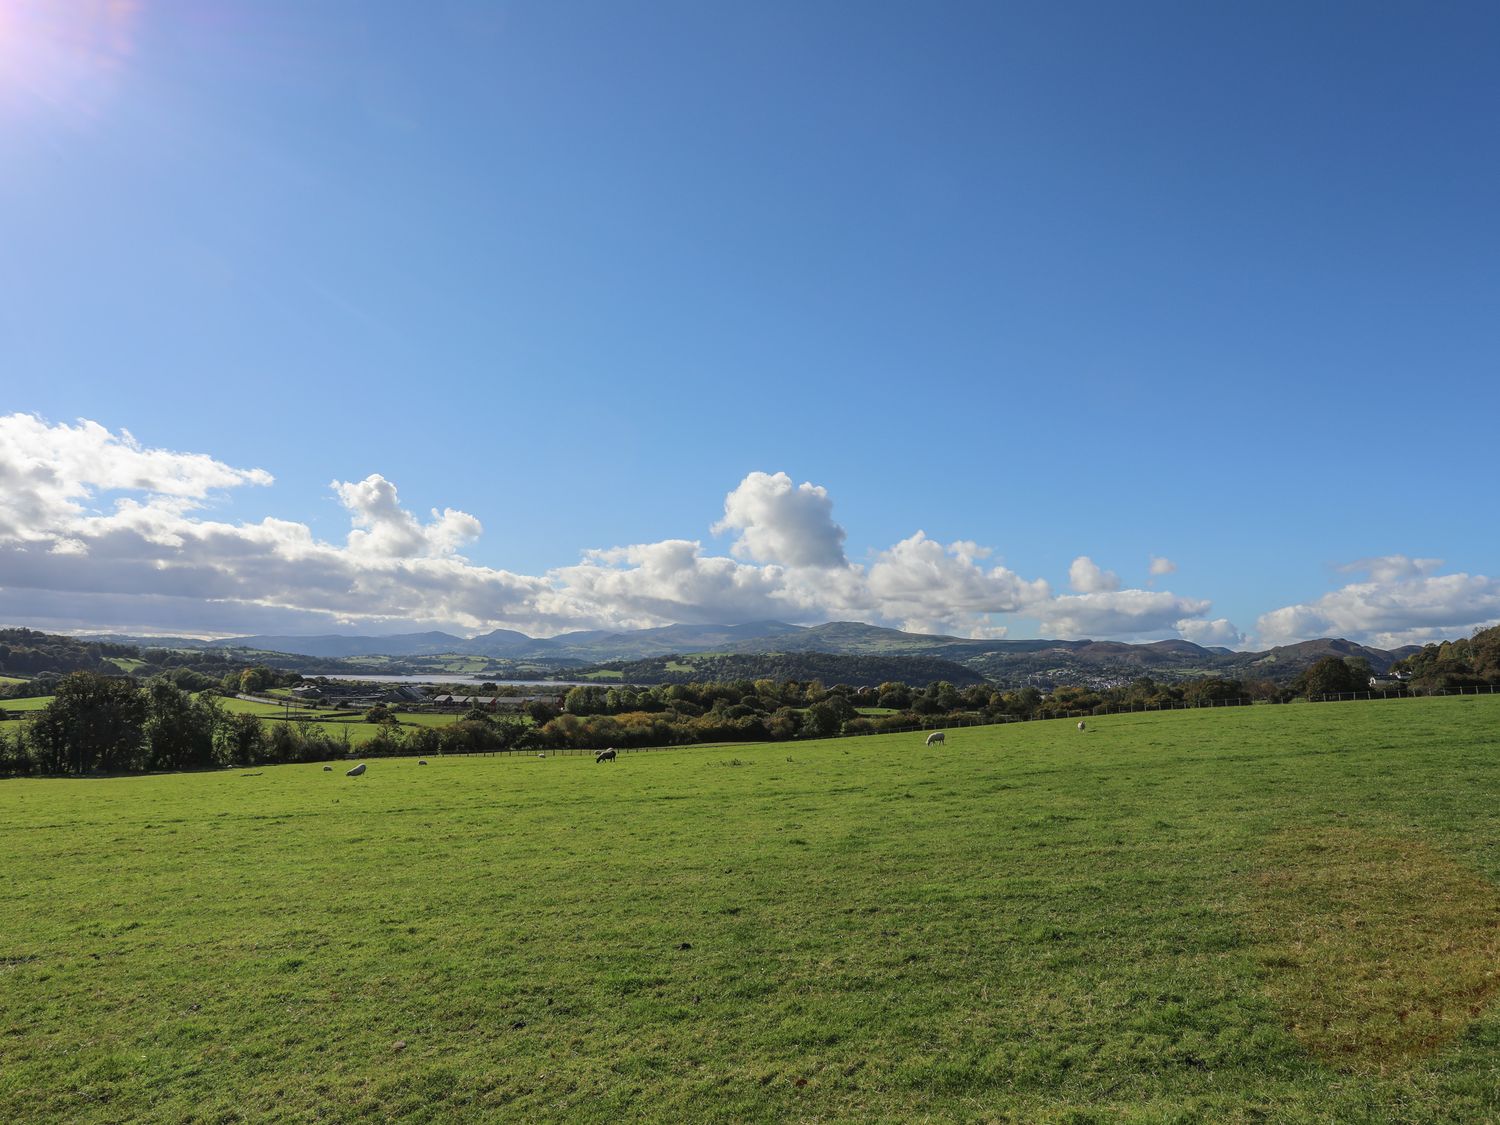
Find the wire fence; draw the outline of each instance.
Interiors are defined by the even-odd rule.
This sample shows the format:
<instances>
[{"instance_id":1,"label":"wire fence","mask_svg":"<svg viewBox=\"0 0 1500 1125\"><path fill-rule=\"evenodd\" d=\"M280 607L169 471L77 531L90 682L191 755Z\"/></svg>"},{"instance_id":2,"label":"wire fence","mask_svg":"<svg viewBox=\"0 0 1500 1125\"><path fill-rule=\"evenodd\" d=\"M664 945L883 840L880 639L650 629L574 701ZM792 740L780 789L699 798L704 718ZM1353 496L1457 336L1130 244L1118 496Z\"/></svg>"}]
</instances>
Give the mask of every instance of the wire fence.
<instances>
[{"instance_id":1,"label":"wire fence","mask_svg":"<svg viewBox=\"0 0 1500 1125\"><path fill-rule=\"evenodd\" d=\"M1489 684L1424 690L1419 693L1403 689L1391 690L1333 693L1327 693L1308 697L1309 702L1319 703L1327 702L1365 701L1379 699L1402 698L1416 698L1424 696L1448 696L1494 694L1500 689L1500 685Z\"/></svg>"}]
</instances>

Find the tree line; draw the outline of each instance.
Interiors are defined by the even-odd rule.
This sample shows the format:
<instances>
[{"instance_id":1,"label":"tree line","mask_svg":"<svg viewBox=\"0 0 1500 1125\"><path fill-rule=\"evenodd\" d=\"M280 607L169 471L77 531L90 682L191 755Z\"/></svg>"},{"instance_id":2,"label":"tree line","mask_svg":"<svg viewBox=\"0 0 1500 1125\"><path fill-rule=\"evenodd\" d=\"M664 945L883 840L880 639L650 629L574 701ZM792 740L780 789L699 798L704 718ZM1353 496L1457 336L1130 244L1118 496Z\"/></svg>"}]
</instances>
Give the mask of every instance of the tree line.
<instances>
[{"instance_id":1,"label":"tree line","mask_svg":"<svg viewBox=\"0 0 1500 1125\"><path fill-rule=\"evenodd\" d=\"M1411 684L1418 690L1436 690L1500 684L1500 625L1477 631L1471 638L1428 644L1420 651L1398 662L1394 668L1409 675Z\"/></svg>"},{"instance_id":2,"label":"tree line","mask_svg":"<svg viewBox=\"0 0 1500 1125\"><path fill-rule=\"evenodd\" d=\"M347 757L355 748L312 722L264 722L255 715L225 711L212 692L193 693L163 675L143 683L124 677L79 670L59 679L53 699L29 722L0 726L0 775L65 775L120 774L328 761ZM400 753L439 754L501 749L510 745L525 725L524 720L507 722L479 713L442 729L419 728L410 732L382 731L373 741L357 748L361 755Z\"/></svg>"}]
</instances>

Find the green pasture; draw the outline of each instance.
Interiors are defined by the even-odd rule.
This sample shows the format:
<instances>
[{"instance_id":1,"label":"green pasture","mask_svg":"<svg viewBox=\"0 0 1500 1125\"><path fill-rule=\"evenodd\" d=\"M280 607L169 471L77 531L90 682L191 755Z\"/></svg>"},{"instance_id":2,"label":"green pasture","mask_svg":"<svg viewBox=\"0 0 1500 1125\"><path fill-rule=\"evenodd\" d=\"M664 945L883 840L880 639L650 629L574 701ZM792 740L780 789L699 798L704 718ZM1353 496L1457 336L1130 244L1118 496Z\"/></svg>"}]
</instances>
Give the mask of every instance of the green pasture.
<instances>
[{"instance_id":1,"label":"green pasture","mask_svg":"<svg viewBox=\"0 0 1500 1125\"><path fill-rule=\"evenodd\" d=\"M331 708L316 708L300 702L293 702L289 708L284 705L234 698L220 698L216 701L222 709L230 712L251 714L273 721L280 720L289 713L293 716L312 716L311 725L340 740L347 734L352 745L357 746L373 737L382 727L364 721L365 710L342 710ZM456 713L416 712L396 712L399 725L403 727L440 727L450 725L460 720L463 715Z\"/></svg>"},{"instance_id":2,"label":"green pasture","mask_svg":"<svg viewBox=\"0 0 1500 1125\"><path fill-rule=\"evenodd\" d=\"M0 674L0 686L12 686L18 684L22 684L27 682L27 678Z\"/></svg>"},{"instance_id":3,"label":"green pasture","mask_svg":"<svg viewBox=\"0 0 1500 1125\"><path fill-rule=\"evenodd\" d=\"M1095 719L950 730L946 747L925 749L920 734L633 753L602 765L585 756L372 760L362 779L316 765L101 780L0 780L0 1121L498 1121L1495 1122L1500 1110L1500 697L1157 712Z\"/></svg>"},{"instance_id":4,"label":"green pasture","mask_svg":"<svg viewBox=\"0 0 1500 1125\"><path fill-rule=\"evenodd\" d=\"M11 699L0 699L0 708L8 712L28 712L41 711L54 697L48 696L23 697Z\"/></svg>"},{"instance_id":5,"label":"green pasture","mask_svg":"<svg viewBox=\"0 0 1500 1125\"><path fill-rule=\"evenodd\" d=\"M356 747L367 741L382 729L379 725L364 721L365 710L343 710L313 707L299 701L293 701L290 706L231 697L215 697L215 704L226 712L252 714L270 721L281 721L289 712L297 722L299 717L313 716L307 720L316 728L337 739L348 737L350 744ZM462 717L460 713L438 712L396 712L400 727L442 727L458 722ZM51 695L0 701L0 709L27 717L46 706L52 700Z\"/></svg>"}]
</instances>

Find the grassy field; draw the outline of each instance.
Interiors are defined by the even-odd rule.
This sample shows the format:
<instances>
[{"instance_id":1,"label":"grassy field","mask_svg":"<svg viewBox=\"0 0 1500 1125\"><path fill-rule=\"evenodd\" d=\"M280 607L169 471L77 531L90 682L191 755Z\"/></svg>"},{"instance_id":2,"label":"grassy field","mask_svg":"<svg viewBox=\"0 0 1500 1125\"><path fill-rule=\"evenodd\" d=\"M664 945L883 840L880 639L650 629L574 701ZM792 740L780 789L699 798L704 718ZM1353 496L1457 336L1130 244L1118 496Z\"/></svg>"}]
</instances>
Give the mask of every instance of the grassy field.
<instances>
[{"instance_id":1,"label":"grassy field","mask_svg":"<svg viewBox=\"0 0 1500 1125\"><path fill-rule=\"evenodd\" d=\"M609 765L576 756L374 761L360 780L314 766L109 780L0 782L0 1119L21 1121L922 1120L1045 1122L1497 1122L1500 1103L1500 697L1147 713L1092 720L1086 734L1061 721L951 731L945 749L923 750L918 734L626 755Z\"/></svg>"},{"instance_id":2,"label":"grassy field","mask_svg":"<svg viewBox=\"0 0 1500 1125\"><path fill-rule=\"evenodd\" d=\"M52 696L23 697L11 699L0 699L0 708L8 712L28 712L41 710L51 701Z\"/></svg>"}]
</instances>

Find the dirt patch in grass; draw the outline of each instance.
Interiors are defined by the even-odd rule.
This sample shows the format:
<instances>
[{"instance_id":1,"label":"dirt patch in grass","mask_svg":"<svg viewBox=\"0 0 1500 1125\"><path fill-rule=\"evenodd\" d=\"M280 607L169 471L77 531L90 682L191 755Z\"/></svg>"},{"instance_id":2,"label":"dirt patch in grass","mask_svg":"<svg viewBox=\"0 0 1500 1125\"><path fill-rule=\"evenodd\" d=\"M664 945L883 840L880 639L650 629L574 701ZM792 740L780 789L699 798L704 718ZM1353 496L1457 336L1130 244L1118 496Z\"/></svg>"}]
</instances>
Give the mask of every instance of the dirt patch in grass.
<instances>
[{"instance_id":1,"label":"dirt patch in grass","mask_svg":"<svg viewBox=\"0 0 1500 1125\"><path fill-rule=\"evenodd\" d=\"M1438 1049L1461 1033L1500 993L1500 889L1418 839L1354 828L1318 826L1280 833L1269 843L1257 873L1252 923L1257 935L1263 984L1284 1014L1291 1031L1315 1057L1340 1069L1366 1071L1398 1068Z\"/></svg>"}]
</instances>

